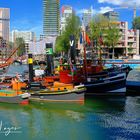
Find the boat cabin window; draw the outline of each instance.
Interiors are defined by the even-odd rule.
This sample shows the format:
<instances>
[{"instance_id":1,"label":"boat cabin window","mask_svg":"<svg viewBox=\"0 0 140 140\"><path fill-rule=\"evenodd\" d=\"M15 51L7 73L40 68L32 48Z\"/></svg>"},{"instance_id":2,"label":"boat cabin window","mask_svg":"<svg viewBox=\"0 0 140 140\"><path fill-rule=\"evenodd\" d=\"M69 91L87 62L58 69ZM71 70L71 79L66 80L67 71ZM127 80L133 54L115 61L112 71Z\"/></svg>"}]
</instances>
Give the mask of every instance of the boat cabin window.
<instances>
[{"instance_id":1,"label":"boat cabin window","mask_svg":"<svg viewBox=\"0 0 140 140\"><path fill-rule=\"evenodd\" d=\"M67 65L60 65L60 70L71 70L71 66L74 70L81 70L82 66L80 65L71 65L73 66Z\"/></svg>"}]
</instances>

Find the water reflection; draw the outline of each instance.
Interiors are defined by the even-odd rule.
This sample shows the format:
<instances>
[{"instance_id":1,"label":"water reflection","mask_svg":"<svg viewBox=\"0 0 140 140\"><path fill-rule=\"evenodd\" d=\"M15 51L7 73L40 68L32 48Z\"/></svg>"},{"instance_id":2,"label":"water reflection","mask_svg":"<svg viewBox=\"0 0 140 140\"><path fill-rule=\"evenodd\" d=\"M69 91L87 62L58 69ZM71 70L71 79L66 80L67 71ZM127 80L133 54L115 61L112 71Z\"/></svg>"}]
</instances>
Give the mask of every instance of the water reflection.
<instances>
[{"instance_id":1,"label":"water reflection","mask_svg":"<svg viewBox=\"0 0 140 140\"><path fill-rule=\"evenodd\" d=\"M93 111L98 113L99 111L99 113L110 112L110 111L112 112L114 111L119 112L124 111L125 104L126 98L124 97L114 97L116 98L112 97L108 98L110 97L95 97L97 98L93 97L95 98L88 98L85 103L85 106L89 109L91 110L89 111Z\"/></svg>"},{"instance_id":2,"label":"water reflection","mask_svg":"<svg viewBox=\"0 0 140 140\"><path fill-rule=\"evenodd\" d=\"M128 139L133 137L137 139L140 135L140 118L139 116L140 112L139 107L140 109L140 98L136 97L135 98L131 97L125 98L94 98L86 99L85 104L63 103L39 103L31 102L31 104L27 106L10 105L6 104L0 104L0 117L6 126L10 125L20 127L22 128L22 134L12 134L6 137L6 139L12 139L16 140L20 139L41 140L48 139L46 140L59 139L75 140L79 139L82 140L89 139L87 140L100 139ZM5 139L4 135L0 134L0 138Z\"/></svg>"},{"instance_id":3,"label":"water reflection","mask_svg":"<svg viewBox=\"0 0 140 140\"><path fill-rule=\"evenodd\" d=\"M129 97L125 98L109 98L105 99L97 98L91 99L89 104L88 102L88 106L92 107L97 116L99 117L100 123L97 123L103 127L104 129L105 134L106 132L106 137L109 139L139 139L140 137L140 109L139 111L140 103L140 98L138 97ZM91 102L96 102L96 104L95 104ZM89 100L87 101L89 102Z\"/></svg>"}]
</instances>

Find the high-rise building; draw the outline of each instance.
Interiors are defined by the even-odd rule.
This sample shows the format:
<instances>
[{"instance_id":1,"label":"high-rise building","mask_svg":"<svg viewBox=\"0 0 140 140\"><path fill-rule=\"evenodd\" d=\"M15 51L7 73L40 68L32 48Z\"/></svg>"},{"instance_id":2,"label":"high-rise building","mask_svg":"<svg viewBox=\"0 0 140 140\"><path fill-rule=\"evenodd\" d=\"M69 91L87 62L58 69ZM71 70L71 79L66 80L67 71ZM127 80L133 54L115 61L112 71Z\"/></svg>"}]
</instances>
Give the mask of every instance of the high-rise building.
<instances>
[{"instance_id":1,"label":"high-rise building","mask_svg":"<svg viewBox=\"0 0 140 140\"><path fill-rule=\"evenodd\" d=\"M62 6L62 11L61 24L61 29L60 27L61 32L65 30L65 28L67 21L67 17L68 19L71 15L72 17L73 10L71 6Z\"/></svg>"},{"instance_id":2,"label":"high-rise building","mask_svg":"<svg viewBox=\"0 0 140 140\"><path fill-rule=\"evenodd\" d=\"M11 34L12 35L11 39L13 39L10 41L14 42L16 39L17 38L23 38L26 44L27 43L31 41L34 41L35 39L35 33L30 31L23 31L13 30Z\"/></svg>"},{"instance_id":3,"label":"high-rise building","mask_svg":"<svg viewBox=\"0 0 140 140\"><path fill-rule=\"evenodd\" d=\"M1 36L4 40L9 41L9 36L10 22L10 9L8 8L0 8L0 38Z\"/></svg>"},{"instance_id":4,"label":"high-rise building","mask_svg":"<svg viewBox=\"0 0 140 140\"><path fill-rule=\"evenodd\" d=\"M60 9L59 11L60 4L60 0L43 0L43 13L44 11L43 20L43 32L45 36L56 36L59 34L59 30L60 14Z\"/></svg>"},{"instance_id":5,"label":"high-rise building","mask_svg":"<svg viewBox=\"0 0 140 140\"><path fill-rule=\"evenodd\" d=\"M92 19L92 7L89 9L85 9L83 13L83 24L85 27L89 24Z\"/></svg>"},{"instance_id":6,"label":"high-rise building","mask_svg":"<svg viewBox=\"0 0 140 140\"><path fill-rule=\"evenodd\" d=\"M103 15L109 19L111 21L119 21L119 13L114 11L110 11L103 14Z\"/></svg>"}]
</instances>

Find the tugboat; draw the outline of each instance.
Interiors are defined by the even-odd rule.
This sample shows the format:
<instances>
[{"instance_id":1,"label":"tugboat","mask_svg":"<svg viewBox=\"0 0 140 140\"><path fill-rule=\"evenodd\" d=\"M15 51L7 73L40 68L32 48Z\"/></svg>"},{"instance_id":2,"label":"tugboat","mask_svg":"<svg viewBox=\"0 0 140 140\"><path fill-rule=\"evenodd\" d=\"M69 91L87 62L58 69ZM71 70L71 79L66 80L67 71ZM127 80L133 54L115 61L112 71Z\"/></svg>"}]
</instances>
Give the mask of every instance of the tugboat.
<instances>
[{"instance_id":1,"label":"tugboat","mask_svg":"<svg viewBox=\"0 0 140 140\"><path fill-rule=\"evenodd\" d=\"M98 73L96 74L85 77L83 72L83 75L81 70L81 72L77 69L79 71L75 71L73 75L71 74L70 70L67 69L60 71L60 81L64 83L71 84L69 83L74 83L76 85L81 83L82 84L86 87L86 95L100 95L98 96L105 95L124 95L124 92L120 94L120 93L111 92L125 87L126 78L126 74L125 72L121 72L107 73L104 75L103 74L99 75Z\"/></svg>"},{"instance_id":2,"label":"tugboat","mask_svg":"<svg viewBox=\"0 0 140 140\"><path fill-rule=\"evenodd\" d=\"M59 82L54 81L58 78L51 76L51 71L51 69L48 73L50 74L50 76L43 76L43 78L36 80L35 80L33 68L32 54L29 54L28 58L29 60L29 83L27 89L23 89L26 90L31 94L30 100L37 101L55 102L79 102L84 101L84 93L86 89L83 85L75 86L71 83L72 84L65 84L58 81Z\"/></svg>"},{"instance_id":3,"label":"tugboat","mask_svg":"<svg viewBox=\"0 0 140 140\"><path fill-rule=\"evenodd\" d=\"M21 87L25 86L24 83L17 81L16 77L15 79L12 79L11 84L10 86L10 83L1 83L0 86L0 102L11 103L26 104L30 103L29 102L29 100L30 94L25 92L21 91Z\"/></svg>"},{"instance_id":4,"label":"tugboat","mask_svg":"<svg viewBox=\"0 0 140 140\"><path fill-rule=\"evenodd\" d=\"M37 90L37 85L40 85L36 83L33 83L29 86L31 86L29 90L28 90L31 94L30 100L33 101L37 101L54 102L84 102L84 93L86 90L86 88L82 85L77 86L73 86L73 84L65 84L58 82L54 82L52 86L48 86L43 89L39 88Z\"/></svg>"}]
</instances>

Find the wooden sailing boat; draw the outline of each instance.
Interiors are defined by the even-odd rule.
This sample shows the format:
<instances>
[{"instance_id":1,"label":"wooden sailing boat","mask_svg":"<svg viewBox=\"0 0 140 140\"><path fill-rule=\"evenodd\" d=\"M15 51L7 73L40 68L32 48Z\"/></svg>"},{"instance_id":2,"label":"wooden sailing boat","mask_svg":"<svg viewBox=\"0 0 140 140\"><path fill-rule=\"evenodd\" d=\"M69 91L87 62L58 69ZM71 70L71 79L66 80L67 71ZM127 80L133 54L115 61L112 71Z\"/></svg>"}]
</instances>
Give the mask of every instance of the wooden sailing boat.
<instances>
[{"instance_id":1,"label":"wooden sailing boat","mask_svg":"<svg viewBox=\"0 0 140 140\"><path fill-rule=\"evenodd\" d=\"M15 48L8 58L6 59L4 63L0 64L0 68L4 68L8 66L13 63L14 59L13 61L12 57L18 49L18 48L19 47Z\"/></svg>"}]
</instances>

